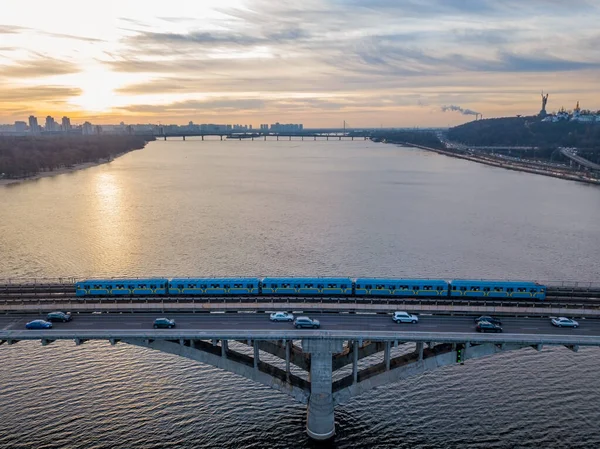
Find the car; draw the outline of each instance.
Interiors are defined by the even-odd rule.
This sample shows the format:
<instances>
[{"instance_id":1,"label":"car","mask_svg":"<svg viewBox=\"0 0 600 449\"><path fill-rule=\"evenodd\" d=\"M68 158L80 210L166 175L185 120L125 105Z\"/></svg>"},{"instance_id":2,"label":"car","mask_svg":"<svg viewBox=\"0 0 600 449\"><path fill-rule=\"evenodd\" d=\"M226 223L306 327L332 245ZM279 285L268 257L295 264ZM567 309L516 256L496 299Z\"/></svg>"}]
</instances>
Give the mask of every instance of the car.
<instances>
[{"instance_id":1,"label":"car","mask_svg":"<svg viewBox=\"0 0 600 449\"><path fill-rule=\"evenodd\" d=\"M65 313L60 311L54 311L56 312L52 312L48 313L46 320L52 322L66 322L71 321L72 317L70 313L70 312Z\"/></svg>"},{"instance_id":2,"label":"car","mask_svg":"<svg viewBox=\"0 0 600 449\"><path fill-rule=\"evenodd\" d=\"M51 329L52 327L52 323L44 320L34 320L30 322L29 322L25 325L26 329Z\"/></svg>"},{"instance_id":3,"label":"car","mask_svg":"<svg viewBox=\"0 0 600 449\"><path fill-rule=\"evenodd\" d=\"M560 327L568 327L577 328L580 324L575 320L564 317L557 317L559 318L555 318L551 319L551 323L555 326Z\"/></svg>"},{"instance_id":4,"label":"car","mask_svg":"<svg viewBox=\"0 0 600 449\"><path fill-rule=\"evenodd\" d=\"M502 323L499 319L489 316L481 316L477 318L475 318L475 323L477 323L481 321L487 321L487 322L501 326L503 324Z\"/></svg>"},{"instance_id":5,"label":"car","mask_svg":"<svg viewBox=\"0 0 600 449\"><path fill-rule=\"evenodd\" d=\"M276 312L270 314L270 320L273 321L280 321L291 322L295 319L294 318L293 314L285 312Z\"/></svg>"},{"instance_id":6,"label":"car","mask_svg":"<svg viewBox=\"0 0 600 449\"><path fill-rule=\"evenodd\" d=\"M406 312L399 311L395 311L393 315L393 321L396 323L406 322L416 324L419 320L417 316L415 315L410 314Z\"/></svg>"},{"instance_id":7,"label":"car","mask_svg":"<svg viewBox=\"0 0 600 449\"><path fill-rule=\"evenodd\" d=\"M484 333L485 332L492 332L496 333L503 332L503 328L498 325L487 321L479 321L476 326L476 331Z\"/></svg>"},{"instance_id":8,"label":"car","mask_svg":"<svg viewBox=\"0 0 600 449\"><path fill-rule=\"evenodd\" d=\"M316 328L314 329L320 328L320 322L317 320L315 320L305 316L301 316L296 318L294 322L294 326L297 328Z\"/></svg>"},{"instance_id":9,"label":"car","mask_svg":"<svg viewBox=\"0 0 600 449\"><path fill-rule=\"evenodd\" d=\"M170 329L176 326L175 320L162 317L163 318L159 318L155 319L153 326L155 329L160 328L168 328Z\"/></svg>"}]
</instances>

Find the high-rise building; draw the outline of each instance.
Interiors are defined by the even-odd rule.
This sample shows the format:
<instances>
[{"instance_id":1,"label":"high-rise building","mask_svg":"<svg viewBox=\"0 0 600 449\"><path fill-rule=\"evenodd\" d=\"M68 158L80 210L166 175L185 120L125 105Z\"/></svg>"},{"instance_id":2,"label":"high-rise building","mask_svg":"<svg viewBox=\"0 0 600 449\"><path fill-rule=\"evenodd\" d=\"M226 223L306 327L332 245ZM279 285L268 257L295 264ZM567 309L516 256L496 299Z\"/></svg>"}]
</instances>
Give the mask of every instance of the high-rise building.
<instances>
[{"instance_id":1,"label":"high-rise building","mask_svg":"<svg viewBox=\"0 0 600 449\"><path fill-rule=\"evenodd\" d=\"M27 123L23 121L15 121L14 127L15 131L19 133L23 133L26 132L27 127Z\"/></svg>"},{"instance_id":2,"label":"high-rise building","mask_svg":"<svg viewBox=\"0 0 600 449\"><path fill-rule=\"evenodd\" d=\"M48 116L46 117L45 130L45 131L50 132L56 131L57 125L57 124L53 118L54 117Z\"/></svg>"},{"instance_id":3,"label":"high-rise building","mask_svg":"<svg viewBox=\"0 0 600 449\"><path fill-rule=\"evenodd\" d=\"M37 119L38 118L32 115L29 118L29 124L30 132L33 133L38 133L39 131L39 127Z\"/></svg>"},{"instance_id":4,"label":"high-rise building","mask_svg":"<svg viewBox=\"0 0 600 449\"><path fill-rule=\"evenodd\" d=\"M69 118L65 116L62 119L62 130L66 132L70 130L71 129L71 125L70 118Z\"/></svg>"},{"instance_id":5,"label":"high-rise building","mask_svg":"<svg viewBox=\"0 0 600 449\"><path fill-rule=\"evenodd\" d=\"M82 134L85 135L92 135L93 133L93 127L91 123L86 121L83 125L82 128Z\"/></svg>"}]
</instances>

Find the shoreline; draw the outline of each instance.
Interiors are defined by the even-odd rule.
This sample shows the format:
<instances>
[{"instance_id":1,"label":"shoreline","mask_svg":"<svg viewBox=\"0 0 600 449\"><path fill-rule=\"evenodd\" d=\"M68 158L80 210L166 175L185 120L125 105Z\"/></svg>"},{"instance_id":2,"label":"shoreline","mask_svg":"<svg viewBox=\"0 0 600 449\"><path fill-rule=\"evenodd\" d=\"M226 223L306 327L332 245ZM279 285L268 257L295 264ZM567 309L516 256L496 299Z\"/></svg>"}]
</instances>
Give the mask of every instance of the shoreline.
<instances>
[{"instance_id":1,"label":"shoreline","mask_svg":"<svg viewBox=\"0 0 600 449\"><path fill-rule=\"evenodd\" d=\"M134 149L117 154L110 158L92 162L88 162L77 164L71 167L63 167L49 171L43 171L27 177L21 178L0 179L0 186L7 186L21 183L29 181L34 181L43 178L55 176L74 172L103 164L108 163L123 155L136 150Z\"/></svg>"},{"instance_id":2,"label":"shoreline","mask_svg":"<svg viewBox=\"0 0 600 449\"><path fill-rule=\"evenodd\" d=\"M488 159L470 155L465 155L445 150L427 147L421 145L402 142L388 142L434 152L451 157L467 160L478 163L514 171L518 171L552 177L595 185L600 185L600 180L586 177L553 171L533 168L522 165L516 163L504 162Z\"/></svg>"}]
</instances>

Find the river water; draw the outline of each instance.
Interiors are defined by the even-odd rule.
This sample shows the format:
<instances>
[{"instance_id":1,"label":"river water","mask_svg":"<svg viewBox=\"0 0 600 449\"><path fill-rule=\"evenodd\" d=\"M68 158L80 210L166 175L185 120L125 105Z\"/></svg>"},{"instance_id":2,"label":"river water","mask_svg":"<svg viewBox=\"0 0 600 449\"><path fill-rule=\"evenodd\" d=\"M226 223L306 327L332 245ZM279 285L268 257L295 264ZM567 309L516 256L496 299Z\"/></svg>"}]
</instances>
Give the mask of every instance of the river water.
<instances>
[{"instance_id":1,"label":"river water","mask_svg":"<svg viewBox=\"0 0 600 449\"><path fill-rule=\"evenodd\" d=\"M76 172L0 188L0 278L56 278L101 276L302 275L503 278L597 282L600 269L600 187L504 170L417 150L368 142L188 141L158 141L106 164ZM216 369L173 356L122 345L94 342L77 347L65 341L42 348L38 342L25 342L0 348L0 448L115 448L312 447L304 432L305 407L278 393ZM524 350L451 366L375 390L336 409L337 435L331 446L340 448L537 447L600 447L600 350L584 348L575 354L564 348L549 348L542 351Z\"/></svg>"}]
</instances>

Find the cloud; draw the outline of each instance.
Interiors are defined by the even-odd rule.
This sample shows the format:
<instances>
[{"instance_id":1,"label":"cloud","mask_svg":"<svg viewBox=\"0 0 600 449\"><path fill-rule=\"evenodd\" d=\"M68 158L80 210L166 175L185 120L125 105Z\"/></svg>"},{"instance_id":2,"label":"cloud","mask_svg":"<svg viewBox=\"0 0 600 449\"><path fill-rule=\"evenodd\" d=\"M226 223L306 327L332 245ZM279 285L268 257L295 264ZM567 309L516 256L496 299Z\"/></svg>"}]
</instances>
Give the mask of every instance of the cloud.
<instances>
[{"instance_id":1,"label":"cloud","mask_svg":"<svg viewBox=\"0 0 600 449\"><path fill-rule=\"evenodd\" d=\"M81 89L72 87L56 86L17 86L13 87L3 86L0 89L0 98L2 98L3 102L13 102L48 101L65 99L78 96L82 93Z\"/></svg>"},{"instance_id":2,"label":"cloud","mask_svg":"<svg viewBox=\"0 0 600 449\"><path fill-rule=\"evenodd\" d=\"M459 112L463 115L480 115L480 113L472 110L470 109L463 109L462 107L455 105L451 105L447 106L445 105L441 107L442 112L453 111Z\"/></svg>"},{"instance_id":3,"label":"cloud","mask_svg":"<svg viewBox=\"0 0 600 449\"><path fill-rule=\"evenodd\" d=\"M35 78L49 76L70 74L79 72L80 70L78 66L72 63L39 55L37 59L29 60L17 61L9 65L0 65L0 77L13 78Z\"/></svg>"}]
</instances>

